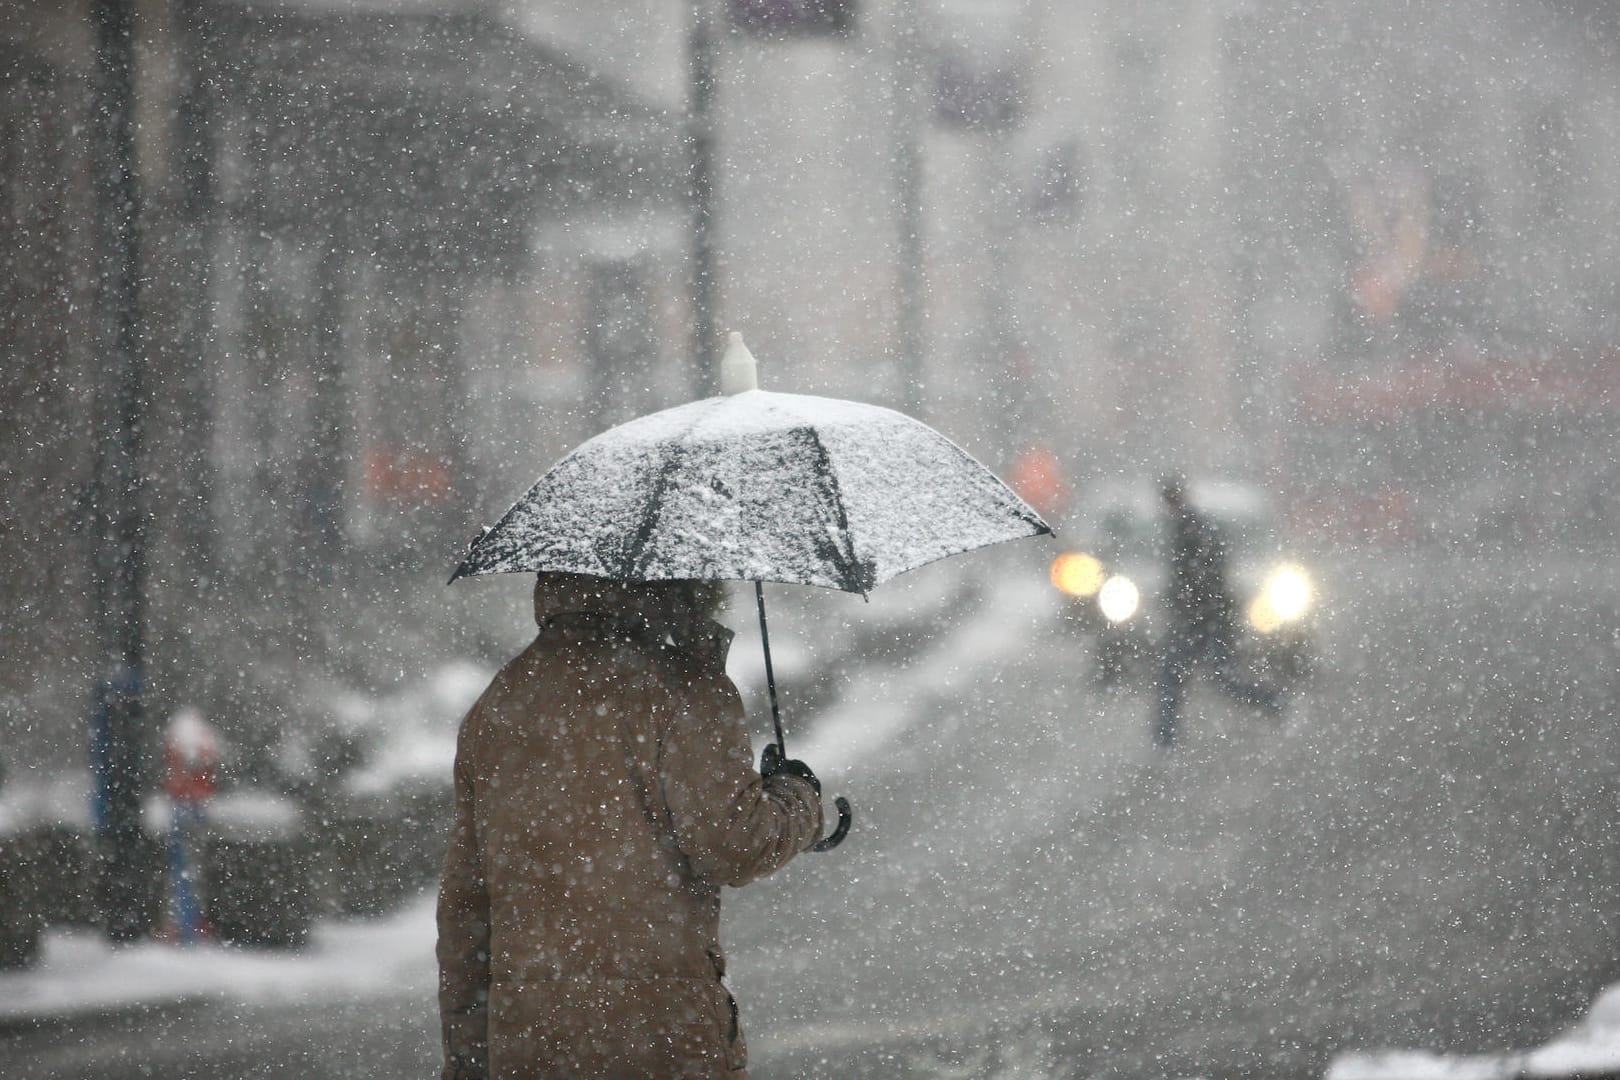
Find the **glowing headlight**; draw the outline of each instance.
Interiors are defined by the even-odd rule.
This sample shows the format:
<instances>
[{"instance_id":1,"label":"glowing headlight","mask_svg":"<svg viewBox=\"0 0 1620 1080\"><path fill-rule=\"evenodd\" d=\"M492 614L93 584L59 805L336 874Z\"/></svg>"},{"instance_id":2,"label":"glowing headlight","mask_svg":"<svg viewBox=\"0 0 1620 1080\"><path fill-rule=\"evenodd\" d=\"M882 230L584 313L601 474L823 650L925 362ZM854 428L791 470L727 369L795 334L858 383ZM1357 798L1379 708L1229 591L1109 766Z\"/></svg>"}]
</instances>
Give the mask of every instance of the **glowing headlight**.
<instances>
[{"instance_id":1,"label":"glowing headlight","mask_svg":"<svg viewBox=\"0 0 1620 1080\"><path fill-rule=\"evenodd\" d=\"M1107 579L1098 591L1097 598L1099 607L1106 618L1115 623L1125 622L1134 616L1140 605L1140 594L1136 584L1120 574Z\"/></svg>"},{"instance_id":2,"label":"glowing headlight","mask_svg":"<svg viewBox=\"0 0 1620 1080\"><path fill-rule=\"evenodd\" d=\"M1054 559L1050 571L1051 581L1056 588L1068 595L1080 598L1086 598L1095 595L1101 587L1105 577L1101 562L1092 555L1075 552L1065 552Z\"/></svg>"},{"instance_id":3,"label":"glowing headlight","mask_svg":"<svg viewBox=\"0 0 1620 1080\"><path fill-rule=\"evenodd\" d=\"M1309 611L1313 598L1313 587L1307 574L1297 566L1285 565L1274 571L1251 604L1248 613L1250 622L1260 633L1271 633L1301 618Z\"/></svg>"}]
</instances>

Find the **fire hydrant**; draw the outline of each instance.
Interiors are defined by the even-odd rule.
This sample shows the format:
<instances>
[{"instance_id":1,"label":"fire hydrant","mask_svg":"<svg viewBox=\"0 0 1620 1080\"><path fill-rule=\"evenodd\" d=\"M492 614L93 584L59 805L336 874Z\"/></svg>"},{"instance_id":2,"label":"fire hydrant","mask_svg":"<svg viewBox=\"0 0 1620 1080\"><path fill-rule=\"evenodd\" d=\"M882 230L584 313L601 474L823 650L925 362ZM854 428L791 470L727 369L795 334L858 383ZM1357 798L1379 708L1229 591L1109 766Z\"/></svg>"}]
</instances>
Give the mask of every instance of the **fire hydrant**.
<instances>
[{"instance_id":1,"label":"fire hydrant","mask_svg":"<svg viewBox=\"0 0 1620 1080\"><path fill-rule=\"evenodd\" d=\"M169 862L175 921L175 939L182 943L195 942L206 933L196 882L195 859L191 843L197 827L203 822L207 803L214 795L220 758L220 739L214 727L194 708L179 708L170 720L164 739L165 776L163 785L170 804Z\"/></svg>"}]
</instances>

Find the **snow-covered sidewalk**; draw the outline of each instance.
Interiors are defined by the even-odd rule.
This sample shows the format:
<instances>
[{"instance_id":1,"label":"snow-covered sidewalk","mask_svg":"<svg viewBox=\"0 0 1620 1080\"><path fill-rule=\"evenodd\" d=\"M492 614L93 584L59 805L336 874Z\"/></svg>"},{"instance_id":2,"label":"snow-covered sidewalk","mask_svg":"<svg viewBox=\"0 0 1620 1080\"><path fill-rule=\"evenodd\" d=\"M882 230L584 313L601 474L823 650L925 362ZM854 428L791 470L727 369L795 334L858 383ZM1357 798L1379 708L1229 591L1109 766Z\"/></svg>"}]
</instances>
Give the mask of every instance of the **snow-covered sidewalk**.
<instances>
[{"instance_id":1,"label":"snow-covered sidewalk","mask_svg":"<svg viewBox=\"0 0 1620 1080\"><path fill-rule=\"evenodd\" d=\"M289 952L270 952L206 944L185 946L148 942L115 948L92 930L54 931L47 935L42 963L26 972L0 974L0 1027L35 1021L66 1021L142 1007L208 1001L254 1004L336 1002L397 995L432 995L435 985L433 898L426 894L397 913L380 919L330 919L317 923L307 949ZM1602 1076L1620 1073L1620 984L1601 993L1584 1017L1563 1035L1538 1048L1515 1052L1450 1055L1398 1050L1346 1053L1332 1063L1324 1080L1498 1080Z\"/></svg>"},{"instance_id":2,"label":"snow-covered sidewalk","mask_svg":"<svg viewBox=\"0 0 1620 1080\"><path fill-rule=\"evenodd\" d=\"M31 1020L59 1021L141 1007L207 1000L252 1004L349 1000L394 994L432 995L435 985L433 897L425 894L397 913L381 918L321 919L312 930L309 946L297 951L270 951L207 944L179 945L150 942L115 947L92 930L54 930L46 934L42 960L28 971L0 974L0 1025L13 1026Z\"/></svg>"}]
</instances>

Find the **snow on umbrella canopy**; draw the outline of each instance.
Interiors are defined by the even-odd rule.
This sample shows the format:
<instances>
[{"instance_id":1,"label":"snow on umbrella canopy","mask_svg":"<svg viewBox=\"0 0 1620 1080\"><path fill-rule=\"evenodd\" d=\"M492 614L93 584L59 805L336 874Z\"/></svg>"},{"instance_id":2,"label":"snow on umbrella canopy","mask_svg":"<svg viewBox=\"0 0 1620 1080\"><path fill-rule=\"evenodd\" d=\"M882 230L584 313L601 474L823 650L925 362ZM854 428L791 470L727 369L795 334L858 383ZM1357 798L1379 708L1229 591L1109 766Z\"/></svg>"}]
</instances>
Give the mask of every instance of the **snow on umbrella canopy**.
<instances>
[{"instance_id":1,"label":"snow on umbrella canopy","mask_svg":"<svg viewBox=\"0 0 1620 1080\"><path fill-rule=\"evenodd\" d=\"M787 757L768 639L762 581L822 586L863 594L899 573L951 555L1015 538L1051 533L1050 527L994 475L935 430L896 411L851 401L759 391L751 354L735 332L720 366L723 395L651 414L611 429L583 443L551 469L492 527L480 533L451 579L501 572L564 571L628 580L754 580L777 752ZM839 845L852 825L850 801L839 796L839 825L811 849L824 852Z\"/></svg>"},{"instance_id":2,"label":"snow on umbrella canopy","mask_svg":"<svg viewBox=\"0 0 1620 1080\"><path fill-rule=\"evenodd\" d=\"M850 401L751 389L682 405L632 420L586 441L556 464L499 521L476 539L452 578L504 572L556 570L631 580L697 579L770 581L820 586L864 594L895 575L945 557L1014 538L1050 533L1050 526L991 472L931 427L891 409Z\"/></svg>"}]
</instances>

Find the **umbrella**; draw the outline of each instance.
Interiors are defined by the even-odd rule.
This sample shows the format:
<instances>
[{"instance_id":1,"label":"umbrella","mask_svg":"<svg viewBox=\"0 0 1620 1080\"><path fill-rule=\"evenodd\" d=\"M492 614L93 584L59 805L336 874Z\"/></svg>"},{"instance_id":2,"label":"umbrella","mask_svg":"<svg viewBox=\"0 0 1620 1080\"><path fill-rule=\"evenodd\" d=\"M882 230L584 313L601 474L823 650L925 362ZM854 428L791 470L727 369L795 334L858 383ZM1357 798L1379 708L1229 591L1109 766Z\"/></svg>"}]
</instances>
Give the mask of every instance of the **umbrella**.
<instances>
[{"instance_id":1,"label":"umbrella","mask_svg":"<svg viewBox=\"0 0 1620 1080\"><path fill-rule=\"evenodd\" d=\"M763 581L803 584L865 594L885 580L936 560L1006 540L1052 532L1046 522L985 467L933 428L894 410L854 401L759 390L752 355L734 332L722 362L722 394L637 418L587 440L555 465L491 527L482 530L451 578L548 569L637 581L684 579L754 581L777 746L786 754L766 629ZM839 797L840 824L821 849L837 845L849 828L849 806Z\"/></svg>"}]
</instances>

